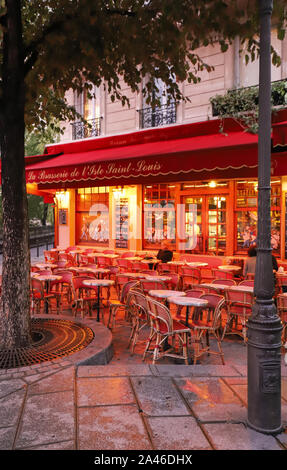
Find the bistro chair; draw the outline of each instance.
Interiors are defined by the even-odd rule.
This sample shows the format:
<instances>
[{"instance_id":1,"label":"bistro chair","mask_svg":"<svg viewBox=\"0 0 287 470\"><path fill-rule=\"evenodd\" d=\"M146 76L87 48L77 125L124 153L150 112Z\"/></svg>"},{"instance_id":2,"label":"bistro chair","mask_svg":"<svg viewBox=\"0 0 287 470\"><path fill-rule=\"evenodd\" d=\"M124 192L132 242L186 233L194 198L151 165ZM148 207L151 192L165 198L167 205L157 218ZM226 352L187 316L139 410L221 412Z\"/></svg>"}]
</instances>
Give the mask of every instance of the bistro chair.
<instances>
[{"instance_id":1,"label":"bistro chair","mask_svg":"<svg viewBox=\"0 0 287 470\"><path fill-rule=\"evenodd\" d=\"M157 276L159 275L158 271L154 270L147 270L145 266L145 270L142 270L141 273L143 274L147 274L149 276Z\"/></svg>"},{"instance_id":2,"label":"bistro chair","mask_svg":"<svg viewBox=\"0 0 287 470\"><path fill-rule=\"evenodd\" d=\"M123 286L129 282L130 280L131 282L131 278L127 276L123 273L117 273L115 279L115 287L117 294L118 299L122 298L121 297L122 291ZM132 281L135 282L135 280Z\"/></svg>"},{"instance_id":3,"label":"bistro chair","mask_svg":"<svg viewBox=\"0 0 287 470\"><path fill-rule=\"evenodd\" d=\"M50 286L50 291L55 295L57 302L57 312L62 311L63 303L63 299L66 297L68 305L72 300L72 283L73 273L67 270L63 270L55 270L53 274L60 275L62 279L51 281Z\"/></svg>"},{"instance_id":4,"label":"bistro chair","mask_svg":"<svg viewBox=\"0 0 287 470\"><path fill-rule=\"evenodd\" d=\"M279 275L278 277L277 275L277 284L279 292L279 294L281 294L287 291L287 276L283 275Z\"/></svg>"},{"instance_id":5,"label":"bistro chair","mask_svg":"<svg viewBox=\"0 0 287 470\"><path fill-rule=\"evenodd\" d=\"M115 328L115 321L118 310L122 308L125 309L126 319L129 315L130 311L130 302L129 304L130 297L129 293L130 289L132 289L137 286L137 281L129 281L122 285L122 287L120 293L119 299L115 299L109 300L109 314L107 323L107 327L111 329Z\"/></svg>"},{"instance_id":6,"label":"bistro chair","mask_svg":"<svg viewBox=\"0 0 287 470\"><path fill-rule=\"evenodd\" d=\"M201 273L200 269L184 266L182 266L180 270L181 286L183 290L191 289L194 284L200 284L201 280Z\"/></svg>"},{"instance_id":7,"label":"bistro chair","mask_svg":"<svg viewBox=\"0 0 287 470\"><path fill-rule=\"evenodd\" d=\"M44 256L45 260L48 264L48 262L55 263L53 262L58 261L58 253L59 252L55 251L44 250Z\"/></svg>"},{"instance_id":8,"label":"bistro chair","mask_svg":"<svg viewBox=\"0 0 287 470\"><path fill-rule=\"evenodd\" d=\"M208 301L208 307L197 307L200 312L201 319L192 319L190 326L192 331L192 342L194 349L194 364L196 364L198 359L205 353L219 355L223 365L225 364L224 359L224 354L221 345L221 316L222 310L225 304L225 297L217 294L205 294L199 297ZM218 348L218 352L210 349L210 336L213 336L216 340ZM206 345L204 347L203 341L204 337L206 341Z\"/></svg>"},{"instance_id":9,"label":"bistro chair","mask_svg":"<svg viewBox=\"0 0 287 470\"><path fill-rule=\"evenodd\" d=\"M212 271L212 276L216 279L220 279L233 280L234 278L234 273L230 272L228 272L221 270L217 268L213 268Z\"/></svg>"},{"instance_id":10,"label":"bistro chair","mask_svg":"<svg viewBox=\"0 0 287 470\"><path fill-rule=\"evenodd\" d=\"M103 257L100 256L96 258L97 260L97 264L99 268L104 268L108 269L112 266L113 262L111 258Z\"/></svg>"},{"instance_id":11,"label":"bistro chair","mask_svg":"<svg viewBox=\"0 0 287 470\"><path fill-rule=\"evenodd\" d=\"M131 331L129 340L128 347L131 347L131 352L133 353L136 345L138 342L139 334L146 326L150 325L150 321L148 313L147 297L139 290L136 284L129 292L129 301L130 311L129 311L131 323Z\"/></svg>"},{"instance_id":12,"label":"bistro chair","mask_svg":"<svg viewBox=\"0 0 287 470\"><path fill-rule=\"evenodd\" d=\"M41 308L46 302L48 306L48 312L51 311L51 300L53 299L57 300L57 298L55 294L51 292L46 293L43 284L40 280L35 277L34 276L31 280L31 290L32 310L32 314L34 314L34 309L36 306L36 313L40 315Z\"/></svg>"},{"instance_id":13,"label":"bistro chair","mask_svg":"<svg viewBox=\"0 0 287 470\"><path fill-rule=\"evenodd\" d=\"M246 323L248 319L252 312L253 296L253 292L242 292L231 289L227 289L225 293L227 317L226 323L223 332L222 339L228 334L235 334L239 335L243 337L245 344L247 340L246 331ZM241 329L238 328L240 322L241 324ZM233 323L236 328L232 328Z\"/></svg>"},{"instance_id":14,"label":"bistro chair","mask_svg":"<svg viewBox=\"0 0 287 470\"><path fill-rule=\"evenodd\" d=\"M180 276L176 273L172 273L166 273L168 277L172 278L169 280L164 281L169 289L175 290L179 290L180 286ZM163 273L162 273L163 275L165 274Z\"/></svg>"},{"instance_id":15,"label":"bistro chair","mask_svg":"<svg viewBox=\"0 0 287 470\"><path fill-rule=\"evenodd\" d=\"M142 272L147 269L145 264L140 262L141 261L130 261L131 267L131 272Z\"/></svg>"},{"instance_id":16,"label":"bistro chair","mask_svg":"<svg viewBox=\"0 0 287 470\"><path fill-rule=\"evenodd\" d=\"M145 295L148 295L149 291L152 290L158 290L158 289L162 290L166 290L167 288L166 284L163 281L159 280L151 280L141 279L139 280L140 288Z\"/></svg>"},{"instance_id":17,"label":"bistro chair","mask_svg":"<svg viewBox=\"0 0 287 470\"><path fill-rule=\"evenodd\" d=\"M121 272L132 270L132 262L125 258L118 258L116 261L116 263L118 267Z\"/></svg>"},{"instance_id":18,"label":"bistro chair","mask_svg":"<svg viewBox=\"0 0 287 470\"><path fill-rule=\"evenodd\" d=\"M157 268L159 273L159 274L170 273L177 273L177 269L176 265L174 265L166 263L159 263Z\"/></svg>"},{"instance_id":19,"label":"bistro chair","mask_svg":"<svg viewBox=\"0 0 287 470\"><path fill-rule=\"evenodd\" d=\"M249 280L253 280L254 282L255 277L255 273L247 273L246 275L246 279Z\"/></svg>"},{"instance_id":20,"label":"bistro chair","mask_svg":"<svg viewBox=\"0 0 287 470\"><path fill-rule=\"evenodd\" d=\"M186 297L189 297L198 298L205 294L205 292L203 289L194 287L195 288L191 289L185 291ZM183 306L179 305L177 307L176 313L176 317L180 319L182 308L183 310Z\"/></svg>"},{"instance_id":21,"label":"bistro chair","mask_svg":"<svg viewBox=\"0 0 287 470\"><path fill-rule=\"evenodd\" d=\"M147 296L148 311L151 321L151 329L144 354L143 359L144 360L147 353L153 353L153 358L152 363L155 364L155 362L164 357L171 357L184 360L185 364L188 364L188 338L191 334L191 330L180 322L172 318L169 308L165 305ZM167 343L171 339L172 344Z\"/></svg>"},{"instance_id":22,"label":"bistro chair","mask_svg":"<svg viewBox=\"0 0 287 470\"><path fill-rule=\"evenodd\" d=\"M99 302L100 300L95 292L95 287L86 286L82 281L87 280L94 279L94 277L88 276L76 276L72 278L71 286L73 295L72 308L73 315L76 316L79 309L81 313L82 318L84 318L84 315L87 311L91 316L93 305Z\"/></svg>"},{"instance_id":23,"label":"bistro chair","mask_svg":"<svg viewBox=\"0 0 287 470\"><path fill-rule=\"evenodd\" d=\"M104 254L115 254L115 252L116 251L112 250L106 249L108 250L104 250L103 253Z\"/></svg>"},{"instance_id":24,"label":"bistro chair","mask_svg":"<svg viewBox=\"0 0 287 470\"><path fill-rule=\"evenodd\" d=\"M200 267L200 282L211 282L214 278L212 270L212 268L208 267Z\"/></svg>"},{"instance_id":25,"label":"bistro chair","mask_svg":"<svg viewBox=\"0 0 287 470\"><path fill-rule=\"evenodd\" d=\"M282 337L282 343L283 345L286 341L286 337L287 317L287 295L285 294L279 294L277 297L277 311L283 325L282 334L281 339Z\"/></svg>"}]
</instances>

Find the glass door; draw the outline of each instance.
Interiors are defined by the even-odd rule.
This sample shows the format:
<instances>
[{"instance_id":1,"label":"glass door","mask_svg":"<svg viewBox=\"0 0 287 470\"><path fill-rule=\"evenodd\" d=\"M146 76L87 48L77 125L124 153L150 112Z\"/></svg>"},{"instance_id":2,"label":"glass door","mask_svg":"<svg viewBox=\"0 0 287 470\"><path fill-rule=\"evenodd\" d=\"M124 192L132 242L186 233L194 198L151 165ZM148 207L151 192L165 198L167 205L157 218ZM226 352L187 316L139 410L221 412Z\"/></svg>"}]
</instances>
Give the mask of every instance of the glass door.
<instances>
[{"instance_id":1,"label":"glass door","mask_svg":"<svg viewBox=\"0 0 287 470\"><path fill-rule=\"evenodd\" d=\"M227 197L225 196L203 195L205 196L192 196L184 197L185 211L185 229L186 239L190 239L194 235L196 235L196 242L190 251L194 253L211 254L209 253L220 254L224 254L226 249L226 207Z\"/></svg>"}]
</instances>

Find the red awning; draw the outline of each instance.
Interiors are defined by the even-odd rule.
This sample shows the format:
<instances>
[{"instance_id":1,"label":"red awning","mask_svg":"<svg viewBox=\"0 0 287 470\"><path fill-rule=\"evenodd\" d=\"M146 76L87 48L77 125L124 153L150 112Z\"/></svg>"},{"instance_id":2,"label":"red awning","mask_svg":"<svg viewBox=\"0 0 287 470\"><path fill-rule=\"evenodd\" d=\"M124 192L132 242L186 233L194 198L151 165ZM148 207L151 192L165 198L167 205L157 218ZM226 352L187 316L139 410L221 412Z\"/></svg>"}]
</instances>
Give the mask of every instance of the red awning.
<instances>
[{"instance_id":1,"label":"red awning","mask_svg":"<svg viewBox=\"0 0 287 470\"><path fill-rule=\"evenodd\" d=\"M283 121L275 124L273 124L273 146L274 148L279 147L283 147L287 146L287 121Z\"/></svg>"},{"instance_id":2,"label":"red awning","mask_svg":"<svg viewBox=\"0 0 287 470\"><path fill-rule=\"evenodd\" d=\"M155 178L159 181L168 180L198 179L215 176L220 177L234 177L245 169L251 177L257 167L257 150L258 136L244 131L235 121L229 120L225 123L224 134L219 131L220 124L218 120L203 122L142 131L124 135L92 139L65 144L53 145L46 148L46 156L53 155L53 157L33 164L29 163L26 168L26 178L28 183L37 183L42 187L72 186L87 183L102 185L115 185L149 181Z\"/></svg>"}]
</instances>

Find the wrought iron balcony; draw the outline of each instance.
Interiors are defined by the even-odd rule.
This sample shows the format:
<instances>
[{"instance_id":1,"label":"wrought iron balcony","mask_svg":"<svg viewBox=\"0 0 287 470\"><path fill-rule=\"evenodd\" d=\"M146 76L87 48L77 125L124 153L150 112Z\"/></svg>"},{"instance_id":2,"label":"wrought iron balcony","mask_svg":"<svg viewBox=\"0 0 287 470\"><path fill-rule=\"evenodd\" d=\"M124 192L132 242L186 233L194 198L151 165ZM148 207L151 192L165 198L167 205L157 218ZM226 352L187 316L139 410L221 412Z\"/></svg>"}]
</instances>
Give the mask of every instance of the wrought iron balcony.
<instances>
[{"instance_id":1,"label":"wrought iron balcony","mask_svg":"<svg viewBox=\"0 0 287 470\"><path fill-rule=\"evenodd\" d=\"M88 119L85 123L81 121L78 121L71 124L72 126L72 136L73 140L86 139L84 138L92 137L96 137L100 135L101 133L101 117L93 119L89 120Z\"/></svg>"},{"instance_id":2,"label":"wrought iron balcony","mask_svg":"<svg viewBox=\"0 0 287 470\"><path fill-rule=\"evenodd\" d=\"M140 123L140 127L142 128L157 127L170 124L176 123L176 103L174 102L168 105L164 105L158 106L154 108L150 107L139 110Z\"/></svg>"}]
</instances>

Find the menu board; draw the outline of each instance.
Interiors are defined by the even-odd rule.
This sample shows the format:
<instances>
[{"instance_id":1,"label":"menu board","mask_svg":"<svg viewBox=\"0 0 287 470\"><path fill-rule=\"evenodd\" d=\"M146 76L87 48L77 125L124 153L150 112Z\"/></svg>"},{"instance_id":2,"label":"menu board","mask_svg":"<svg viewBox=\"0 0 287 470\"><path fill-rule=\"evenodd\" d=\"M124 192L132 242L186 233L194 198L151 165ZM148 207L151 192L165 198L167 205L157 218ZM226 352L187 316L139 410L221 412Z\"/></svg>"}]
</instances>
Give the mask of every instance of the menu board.
<instances>
[{"instance_id":1,"label":"menu board","mask_svg":"<svg viewBox=\"0 0 287 470\"><path fill-rule=\"evenodd\" d=\"M115 218L116 238L116 248L128 248L128 198L120 198L117 202L115 208Z\"/></svg>"}]
</instances>

